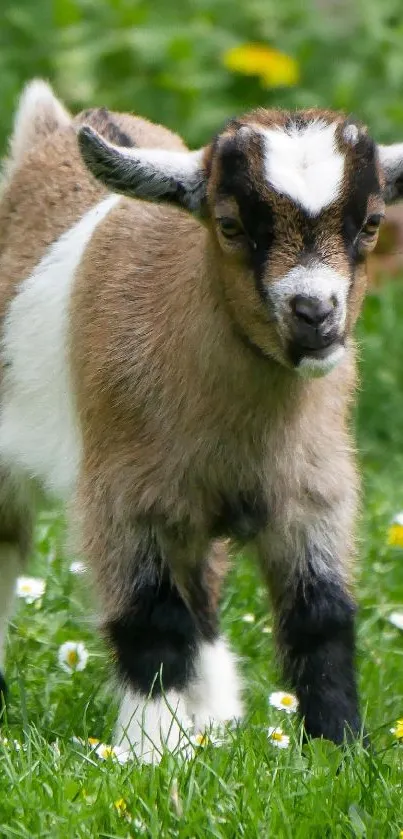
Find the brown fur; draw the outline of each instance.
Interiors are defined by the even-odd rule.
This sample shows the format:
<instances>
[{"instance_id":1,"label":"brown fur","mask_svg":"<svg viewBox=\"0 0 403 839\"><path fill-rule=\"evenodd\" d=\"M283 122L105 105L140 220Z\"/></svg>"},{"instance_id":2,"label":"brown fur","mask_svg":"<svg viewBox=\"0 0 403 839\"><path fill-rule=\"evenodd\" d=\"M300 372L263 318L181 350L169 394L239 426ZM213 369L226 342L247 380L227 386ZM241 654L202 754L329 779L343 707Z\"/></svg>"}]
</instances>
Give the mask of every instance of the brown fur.
<instances>
[{"instance_id":1,"label":"brown fur","mask_svg":"<svg viewBox=\"0 0 403 839\"><path fill-rule=\"evenodd\" d=\"M108 112L104 109L95 109L78 114L74 119L66 115L66 123L60 121L51 108L31 123L31 130L25 130L23 141L18 139L15 150L11 141L10 159L5 161L0 206L0 274L1 278L0 315L4 314L20 283L38 262L50 244L69 228L92 206L106 194L105 188L93 178L83 164L77 148L76 128L84 122L93 125L107 137L113 137L116 126L130 137L133 145L178 149L186 149L185 145L179 136L165 128L133 115ZM0 543L17 542L24 560L30 552L33 517L33 496L23 479L17 480L6 469L2 469L0 484Z\"/></svg>"},{"instance_id":2,"label":"brown fur","mask_svg":"<svg viewBox=\"0 0 403 839\"><path fill-rule=\"evenodd\" d=\"M221 306L216 253L201 225L179 211L123 200L94 234L78 275L72 305L72 362L86 454L81 482L79 508L85 510L85 553L91 556L111 612L118 608L113 586L105 582L116 575L116 563L130 563L132 547L111 556L104 539L111 540L111 530L104 521L119 520L130 508L140 517L168 522L183 534L193 534L200 556L186 549L179 562L201 560L220 498L262 486L267 497L271 521L283 529L285 520L321 516L334 505L342 510L354 506L355 473L349 463L350 441L345 424L355 376L353 346L345 363L323 380L306 382L266 359L259 359L240 342L229 313ZM349 553L348 509L331 521L344 545L340 559L341 573ZM177 241L187 242L179 260ZM346 483L351 489L350 505L346 499Z\"/></svg>"},{"instance_id":3,"label":"brown fur","mask_svg":"<svg viewBox=\"0 0 403 839\"><path fill-rule=\"evenodd\" d=\"M85 212L106 194L105 188L91 176L83 163L77 147L76 128L84 122L95 126L107 136L111 136L111 127L116 125L130 137L134 145L178 149L186 148L182 140L164 127L152 124L146 120L133 115L108 112L103 109L94 109L78 115L68 124L60 126L51 117L47 118L44 126L40 124L32 144L11 171L11 177L6 176L8 169L6 164L0 204L0 274L2 281L0 300L0 315L4 311L18 284L38 262L50 244L73 225Z\"/></svg>"}]
</instances>

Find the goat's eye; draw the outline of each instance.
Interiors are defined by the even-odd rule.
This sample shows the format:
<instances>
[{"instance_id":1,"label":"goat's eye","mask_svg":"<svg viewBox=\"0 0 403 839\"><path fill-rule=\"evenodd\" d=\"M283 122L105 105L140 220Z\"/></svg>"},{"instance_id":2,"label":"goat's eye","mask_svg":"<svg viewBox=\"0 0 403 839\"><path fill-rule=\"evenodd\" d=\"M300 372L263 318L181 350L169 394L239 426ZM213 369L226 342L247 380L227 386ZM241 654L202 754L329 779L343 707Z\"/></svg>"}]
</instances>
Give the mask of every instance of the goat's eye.
<instances>
[{"instance_id":1,"label":"goat's eye","mask_svg":"<svg viewBox=\"0 0 403 839\"><path fill-rule=\"evenodd\" d=\"M362 228L361 232L366 238L370 239L375 236L378 232L381 221L383 217L381 214L374 214L369 216L366 221Z\"/></svg>"},{"instance_id":2,"label":"goat's eye","mask_svg":"<svg viewBox=\"0 0 403 839\"><path fill-rule=\"evenodd\" d=\"M231 240L235 239L244 235L243 229L240 223L237 219L228 217L221 217L217 219L217 223L219 227L220 231L224 237Z\"/></svg>"}]
</instances>

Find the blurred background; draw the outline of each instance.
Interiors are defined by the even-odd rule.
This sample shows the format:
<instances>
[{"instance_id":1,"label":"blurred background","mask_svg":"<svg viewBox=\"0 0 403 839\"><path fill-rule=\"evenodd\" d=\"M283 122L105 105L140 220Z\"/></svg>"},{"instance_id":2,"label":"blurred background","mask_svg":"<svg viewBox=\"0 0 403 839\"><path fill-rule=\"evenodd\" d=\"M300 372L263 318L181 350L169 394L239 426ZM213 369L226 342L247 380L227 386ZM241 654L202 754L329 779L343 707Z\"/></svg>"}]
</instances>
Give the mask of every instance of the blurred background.
<instances>
[{"instance_id":1,"label":"blurred background","mask_svg":"<svg viewBox=\"0 0 403 839\"><path fill-rule=\"evenodd\" d=\"M231 116L255 105L303 106L325 106L353 112L367 122L380 140L393 140L403 128L403 4L398 0L258 0L57 0L2 0L0 14L0 146L5 144L16 99L25 80L37 75L48 78L73 110L95 104L123 110L133 110L180 131L192 146L201 144Z\"/></svg>"}]
</instances>

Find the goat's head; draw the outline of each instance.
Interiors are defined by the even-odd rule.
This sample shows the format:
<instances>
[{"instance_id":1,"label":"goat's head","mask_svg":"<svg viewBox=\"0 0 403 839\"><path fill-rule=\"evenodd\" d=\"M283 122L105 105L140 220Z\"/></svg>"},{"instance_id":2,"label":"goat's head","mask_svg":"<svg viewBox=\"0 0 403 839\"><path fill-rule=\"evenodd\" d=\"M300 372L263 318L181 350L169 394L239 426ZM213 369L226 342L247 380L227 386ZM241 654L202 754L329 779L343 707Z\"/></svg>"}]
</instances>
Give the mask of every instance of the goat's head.
<instances>
[{"instance_id":1,"label":"goat's head","mask_svg":"<svg viewBox=\"0 0 403 839\"><path fill-rule=\"evenodd\" d=\"M237 329L251 347L306 376L320 376L330 371L343 357L345 344L358 315L365 289L365 257L375 246L386 203L403 195L403 144L379 147L370 137L364 127L338 113L315 111L289 113L261 109L229 123L210 145L200 151L185 153L118 148L107 142L92 129L84 126L79 133L80 150L90 170L112 189L136 197L173 203L197 215L210 232L225 300Z\"/></svg>"}]
</instances>

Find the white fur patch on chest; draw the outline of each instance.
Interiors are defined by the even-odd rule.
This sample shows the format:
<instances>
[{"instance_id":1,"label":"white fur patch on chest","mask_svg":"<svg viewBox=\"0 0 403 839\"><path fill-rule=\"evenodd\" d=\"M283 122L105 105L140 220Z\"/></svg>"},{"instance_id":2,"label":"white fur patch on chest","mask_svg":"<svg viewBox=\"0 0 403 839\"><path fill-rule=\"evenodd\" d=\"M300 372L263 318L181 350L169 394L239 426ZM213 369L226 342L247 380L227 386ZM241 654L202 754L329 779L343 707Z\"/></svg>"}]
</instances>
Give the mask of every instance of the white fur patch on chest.
<instances>
[{"instance_id":1,"label":"white fur patch on chest","mask_svg":"<svg viewBox=\"0 0 403 839\"><path fill-rule=\"evenodd\" d=\"M4 324L1 355L5 370L2 392L0 428L0 457L12 466L16 465L43 483L46 488L62 496L69 494L74 486L81 454L81 441L71 388L69 368L69 304L76 270L95 229L120 199L115 194L106 198L89 211L51 246L31 274L21 285L7 312Z\"/></svg>"},{"instance_id":2,"label":"white fur patch on chest","mask_svg":"<svg viewBox=\"0 0 403 839\"><path fill-rule=\"evenodd\" d=\"M270 185L279 193L287 196L312 216L316 216L338 198L342 186L345 157L337 149L335 138L336 123L327 124L319 119L302 128L296 126L288 131L281 128L268 129L263 131L265 142L265 153L264 164L266 177Z\"/></svg>"}]
</instances>

